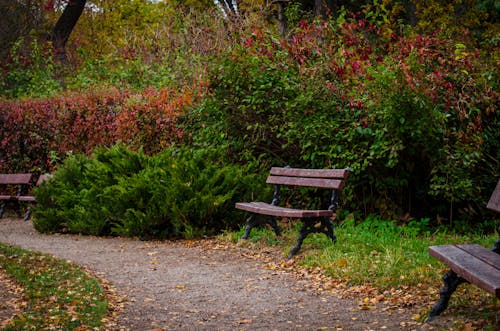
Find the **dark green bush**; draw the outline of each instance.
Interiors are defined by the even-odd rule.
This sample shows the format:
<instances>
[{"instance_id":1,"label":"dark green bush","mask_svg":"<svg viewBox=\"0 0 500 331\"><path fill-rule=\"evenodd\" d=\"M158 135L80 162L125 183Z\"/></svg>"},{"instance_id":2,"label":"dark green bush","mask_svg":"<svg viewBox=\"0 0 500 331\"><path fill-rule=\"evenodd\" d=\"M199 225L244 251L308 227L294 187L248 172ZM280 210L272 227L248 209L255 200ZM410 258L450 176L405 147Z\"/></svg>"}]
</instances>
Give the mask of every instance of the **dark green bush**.
<instances>
[{"instance_id":1,"label":"dark green bush","mask_svg":"<svg viewBox=\"0 0 500 331\"><path fill-rule=\"evenodd\" d=\"M244 167L225 164L214 150L176 150L170 149L153 156L148 156L141 152L133 152L120 145L110 148L98 148L90 158L78 155L68 157L55 173L52 179L36 190L38 205L34 210L34 225L37 230L43 232L65 232L98 235L120 235L146 238L191 237L214 233L224 229L232 229L242 225L243 215L234 208L234 203L243 199L249 199L254 191L263 192L258 186L263 184L264 180L256 178L250 166Z\"/></svg>"}]
</instances>

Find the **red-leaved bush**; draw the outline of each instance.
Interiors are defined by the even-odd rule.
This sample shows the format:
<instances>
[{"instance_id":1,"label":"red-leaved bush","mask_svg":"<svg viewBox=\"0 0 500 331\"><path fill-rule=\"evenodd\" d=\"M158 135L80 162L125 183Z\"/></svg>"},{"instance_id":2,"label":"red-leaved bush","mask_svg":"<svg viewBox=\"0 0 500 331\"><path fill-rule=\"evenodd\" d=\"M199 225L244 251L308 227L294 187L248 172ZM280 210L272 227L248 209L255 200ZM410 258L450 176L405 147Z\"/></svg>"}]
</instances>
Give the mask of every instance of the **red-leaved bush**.
<instances>
[{"instance_id":1,"label":"red-leaved bush","mask_svg":"<svg viewBox=\"0 0 500 331\"><path fill-rule=\"evenodd\" d=\"M113 90L89 92L85 94L68 93L48 99L29 99L17 101L0 101L0 108L0 172L37 171L49 171L68 153L81 153L88 154L97 146L111 146L120 141L133 149L142 148L146 153L151 154L162 150L184 134L177 126L177 117L200 96L200 89L196 86L183 89L179 92L165 89L148 89L138 92Z\"/></svg>"}]
</instances>

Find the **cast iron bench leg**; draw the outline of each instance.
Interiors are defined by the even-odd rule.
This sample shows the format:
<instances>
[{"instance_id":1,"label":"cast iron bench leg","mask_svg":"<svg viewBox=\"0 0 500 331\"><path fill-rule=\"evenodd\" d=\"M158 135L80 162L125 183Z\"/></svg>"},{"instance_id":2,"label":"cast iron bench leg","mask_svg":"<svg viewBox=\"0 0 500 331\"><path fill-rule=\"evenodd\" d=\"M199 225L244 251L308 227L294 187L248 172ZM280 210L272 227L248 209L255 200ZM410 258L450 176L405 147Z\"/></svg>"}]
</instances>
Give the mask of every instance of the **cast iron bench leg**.
<instances>
[{"instance_id":1,"label":"cast iron bench leg","mask_svg":"<svg viewBox=\"0 0 500 331\"><path fill-rule=\"evenodd\" d=\"M247 218L246 223L245 231L241 239L248 239L249 236L252 229L258 225L264 224L268 224L272 227L274 231L277 236L281 236L281 231L278 225L275 217L252 214Z\"/></svg>"},{"instance_id":2,"label":"cast iron bench leg","mask_svg":"<svg viewBox=\"0 0 500 331\"><path fill-rule=\"evenodd\" d=\"M463 283L467 283L467 281L461 277L456 274L455 272L451 270L443 276L444 285L440 293L440 299L431 310L428 318L427 322L431 322L434 318L436 316L440 315L447 307L452 294L454 293L459 285Z\"/></svg>"},{"instance_id":3,"label":"cast iron bench leg","mask_svg":"<svg viewBox=\"0 0 500 331\"><path fill-rule=\"evenodd\" d=\"M4 202L3 201L0 205L0 218L4 217L3 216L6 203Z\"/></svg>"},{"instance_id":4,"label":"cast iron bench leg","mask_svg":"<svg viewBox=\"0 0 500 331\"><path fill-rule=\"evenodd\" d=\"M289 253L288 259L291 259L300 249L303 242L307 236L311 233L323 233L326 235L335 243L337 239L334 233L334 227L333 223L330 218L324 218L320 221L322 226L316 227L316 223L318 223L318 219L304 219L301 227L299 231L299 236L295 244Z\"/></svg>"},{"instance_id":5,"label":"cast iron bench leg","mask_svg":"<svg viewBox=\"0 0 500 331\"><path fill-rule=\"evenodd\" d=\"M281 231L275 217L269 216L267 218L267 222L273 229L276 235L277 236L281 236Z\"/></svg>"},{"instance_id":6,"label":"cast iron bench leg","mask_svg":"<svg viewBox=\"0 0 500 331\"><path fill-rule=\"evenodd\" d=\"M32 211L31 213L31 209L27 209L29 210L25 213L24 220L24 221L28 221L31 217Z\"/></svg>"},{"instance_id":7,"label":"cast iron bench leg","mask_svg":"<svg viewBox=\"0 0 500 331\"><path fill-rule=\"evenodd\" d=\"M299 235L295 244L292 248L287 257L289 259L290 259L299 251L304 240L311 231L309 222L305 221L303 225L301 227L299 231Z\"/></svg>"},{"instance_id":8,"label":"cast iron bench leg","mask_svg":"<svg viewBox=\"0 0 500 331\"><path fill-rule=\"evenodd\" d=\"M334 233L334 225L331 219L329 218L324 218L322 221L323 226L326 228L325 234L329 237L330 237L333 242L336 243L337 239Z\"/></svg>"}]
</instances>

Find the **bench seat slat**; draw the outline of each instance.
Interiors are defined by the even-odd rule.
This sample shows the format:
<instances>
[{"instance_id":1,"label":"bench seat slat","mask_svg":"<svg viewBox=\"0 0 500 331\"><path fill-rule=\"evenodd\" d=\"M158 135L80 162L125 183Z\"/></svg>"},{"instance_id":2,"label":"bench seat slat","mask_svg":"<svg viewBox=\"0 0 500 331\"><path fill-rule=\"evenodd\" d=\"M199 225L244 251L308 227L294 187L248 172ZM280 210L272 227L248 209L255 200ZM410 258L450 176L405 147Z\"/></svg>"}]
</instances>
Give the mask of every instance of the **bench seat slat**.
<instances>
[{"instance_id":1,"label":"bench seat slat","mask_svg":"<svg viewBox=\"0 0 500 331\"><path fill-rule=\"evenodd\" d=\"M288 185L297 186L314 187L328 189L342 189L344 186L344 181L336 179L318 178L288 177L290 176L278 176L270 175L266 181L267 184Z\"/></svg>"},{"instance_id":2,"label":"bench seat slat","mask_svg":"<svg viewBox=\"0 0 500 331\"><path fill-rule=\"evenodd\" d=\"M19 196L18 195L17 200L25 202L35 202L36 200L37 199L33 196Z\"/></svg>"},{"instance_id":3,"label":"bench seat slat","mask_svg":"<svg viewBox=\"0 0 500 331\"><path fill-rule=\"evenodd\" d=\"M270 175L283 176L301 177L322 178L333 178L346 179L350 172L346 169L304 169L296 168L276 167L272 167L270 171Z\"/></svg>"},{"instance_id":4,"label":"bench seat slat","mask_svg":"<svg viewBox=\"0 0 500 331\"><path fill-rule=\"evenodd\" d=\"M0 195L0 200L9 200L17 198L15 197L17 196L5 195Z\"/></svg>"},{"instance_id":5,"label":"bench seat slat","mask_svg":"<svg viewBox=\"0 0 500 331\"><path fill-rule=\"evenodd\" d=\"M500 271L500 254L495 253L487 249L480 245L476 244L458 244L456 246L470 254L489 264L494 267Z\"/></svg>"},{"instance_id":6,"label":"bench seat slat","mask_svg":"<svg viewBox=\"0 0 500 331\"><path fill-rule=\"evenodd\" d=\"M273 216L281 217L302 218L327 217L333 216L334 212L329 210L304 210L288 208L276 206L263 202L250 202L248 203L236 203L236 208L250 212Z\"/></svg>"},{"instance_id":7,"label":"bench seat slat","mask_svg":"<svg viewBox=\"0 0 500 331\"><path fill-rule=\"evenodd\" d=\"M486 249L479 245L442 245L438 246L430 246L429 251L430 255L440 259L459 275L471 283L492 294L500 299L500 255Z\"/></svg>"},{"instance_id":8,"label":"bench seat slat","mask_svg":"<svg viewBox=\"0 0 500 331\"><path fill-rule=\"evenodd\" d=\"M0 184L7 185L14 185L29 184L31 180L32 176L32 174L27 173L29 174L0 174Z\"/></svg>"}]
</instances>

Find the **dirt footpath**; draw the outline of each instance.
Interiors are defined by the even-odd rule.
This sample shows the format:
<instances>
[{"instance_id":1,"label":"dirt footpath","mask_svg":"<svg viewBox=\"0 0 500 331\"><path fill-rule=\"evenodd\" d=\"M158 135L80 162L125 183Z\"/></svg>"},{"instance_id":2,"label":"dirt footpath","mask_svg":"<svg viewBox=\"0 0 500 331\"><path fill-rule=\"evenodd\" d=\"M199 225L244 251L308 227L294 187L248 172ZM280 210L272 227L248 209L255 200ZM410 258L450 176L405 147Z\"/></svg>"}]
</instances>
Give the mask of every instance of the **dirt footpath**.
<instances>
[{"instance_id":1,"label":"dirt footpath","mask_svg":"<svg viewBox=\"0 0 500 331\"><path fill-rule=\"evenodd\" d=\"M65 259L86 267L113 284L117 292L127 296L125 308L115 321L117 330L316 330L386 330L429 329L429 326L412 323L412 312L399 309L386 309L382 306L369 310L360 309L356 302L339 298L334 291L317 291L294 273L267 269L264 262L248 257L243 248L231 248L206 245L187 245L181 242L147 242L122 238L102 238L67 235L42 235L34 230L31 223L18 220L1 219L0 224L0 241L43 252Z\"/></svg>"}]
</instances>

